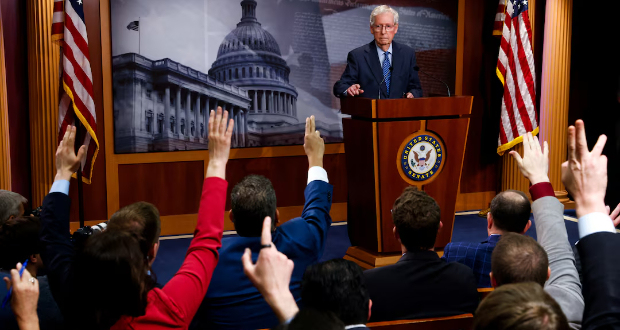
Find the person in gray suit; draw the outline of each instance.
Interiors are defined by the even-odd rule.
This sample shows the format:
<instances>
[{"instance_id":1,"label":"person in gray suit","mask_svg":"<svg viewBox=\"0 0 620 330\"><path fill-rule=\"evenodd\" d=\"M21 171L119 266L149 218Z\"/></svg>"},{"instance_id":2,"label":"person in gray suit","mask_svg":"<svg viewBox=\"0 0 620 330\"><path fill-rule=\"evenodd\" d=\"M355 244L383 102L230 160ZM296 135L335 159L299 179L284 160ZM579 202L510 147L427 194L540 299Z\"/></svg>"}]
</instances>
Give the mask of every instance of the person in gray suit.
<instances>
[{"instance_id":1,"label":"person in gray suit","mask_svg":"<svg viewBox=\"0 0 620 330\"><path fill-rule=\"evenodd\" d=\"M569 242L563 217L564 206L555 198L553 188L548 177L549 159L548 155L549 151L546 141L542 149L537 137L529 133L524 138L524 154L522 158L516 151L511 151L510 155L514 157L522 174L531 182L530 193L533 200L532 207L538 240L538 242L548 256L548 278L544 283L544 290L557 301L568 320L570 326L574 329L580 329L584 308L584 301L581 284L575 264L575 259ZM505 260L512 249L500 247L501 239L493 254L491 280L494 287L511 281L506 279L525 281L529 280L520 275L526 272L524 265L514 264L510 267L502 267L500 260ZM521 259L524 264L529 260Z\"/></svg>"}]
</instances>

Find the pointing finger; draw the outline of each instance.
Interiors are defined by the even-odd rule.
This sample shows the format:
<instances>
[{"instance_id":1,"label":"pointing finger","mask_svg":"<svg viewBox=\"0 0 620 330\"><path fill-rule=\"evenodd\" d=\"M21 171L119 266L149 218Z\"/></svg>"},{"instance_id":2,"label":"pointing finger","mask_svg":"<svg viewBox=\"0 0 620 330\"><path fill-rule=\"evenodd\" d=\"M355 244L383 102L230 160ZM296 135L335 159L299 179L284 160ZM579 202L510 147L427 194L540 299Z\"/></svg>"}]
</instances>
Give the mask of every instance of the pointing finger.
<instances>
[{"instance_id":1,"label":"pointing finger","mask_svg":"<svg viewBox=\"0 0 620 330\"><path fill-rule=\"evenodd\" d=\"M264 245L270 245L272 244L271 237L271 227L272 229L271 223L272 221L270 217L265 217L262 230L261 240L261 244Z\"/></svg>"}]
</instances>

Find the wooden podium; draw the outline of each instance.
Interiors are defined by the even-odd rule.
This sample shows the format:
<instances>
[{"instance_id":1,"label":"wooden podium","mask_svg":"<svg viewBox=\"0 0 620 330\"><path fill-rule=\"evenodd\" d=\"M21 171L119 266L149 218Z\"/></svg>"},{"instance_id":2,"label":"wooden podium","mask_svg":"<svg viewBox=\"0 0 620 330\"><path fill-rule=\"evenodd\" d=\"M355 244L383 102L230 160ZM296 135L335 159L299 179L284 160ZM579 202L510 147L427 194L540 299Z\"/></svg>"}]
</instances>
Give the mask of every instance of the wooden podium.
<instances>
[{"instance_id":1,"label":"wooden podium","mask_svg":"<svg viewBox=\"0 0 620 330\"><path fill-rule=\"evenodd\" d=\"M401 256L400 243L394 238L391 211L393 203L406 187L414 185L434 198L440 206L442 226L436 242L436 247L443 247L451 241L455 209L473 100L473 96L459 96L410 99L392 99L380 100L361 98L346 98L341 101L342 113L352 116L343 120L343 124L348 186L348 230L352 246L344 258L354 261L365 268L374 268L395 263Z\"/></svg>"}]
</instances>

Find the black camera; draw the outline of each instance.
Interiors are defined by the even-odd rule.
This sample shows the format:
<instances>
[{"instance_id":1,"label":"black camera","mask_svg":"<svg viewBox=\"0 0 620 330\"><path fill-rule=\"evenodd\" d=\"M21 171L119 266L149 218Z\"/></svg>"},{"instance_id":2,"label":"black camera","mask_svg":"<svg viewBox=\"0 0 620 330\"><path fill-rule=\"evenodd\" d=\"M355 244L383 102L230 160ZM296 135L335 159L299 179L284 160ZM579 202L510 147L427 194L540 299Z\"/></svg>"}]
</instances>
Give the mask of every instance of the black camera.
<instances>
[{"instance_id":1,"label":"black camera","mask_svg":"<svg viewBox=\"0 0 620 330\"><path fill-rule=\"evenodd\" d=\"M42 206L40 206L30 212L30 215L37 217L41 217L40 216L42 210Z\"/></svg>"},{"instance_id":2,"label":"black camera","mask_svg":"<svg viewBox=\"0 0 620 330\"><path fill-rule=\"evenodd\" d=\"M72 240L75 248L79 251L82 250L88 238L92 236L102 232L107 228L107 221L106 221L93 226L85 226L75 231L72 236Z\"/></svg>"}]
</instances>

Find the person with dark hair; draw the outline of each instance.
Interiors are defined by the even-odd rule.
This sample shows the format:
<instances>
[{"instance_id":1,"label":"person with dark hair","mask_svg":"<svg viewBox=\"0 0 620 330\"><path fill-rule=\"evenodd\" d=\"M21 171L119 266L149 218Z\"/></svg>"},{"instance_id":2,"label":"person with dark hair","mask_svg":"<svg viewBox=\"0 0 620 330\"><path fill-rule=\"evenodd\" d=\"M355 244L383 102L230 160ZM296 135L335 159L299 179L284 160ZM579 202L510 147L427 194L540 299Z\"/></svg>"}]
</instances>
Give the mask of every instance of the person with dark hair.
<instances>
[{"instance_id":1,"label":"person with dark hair","mask_svg":"<svg viewBox=\"0 0 620 330\"><path fill-rule=\"evenodd\" d=\"M108 223L106 231L122 231L131 232L135 235L141 237L150 244L145 256L148 261L148 272L156 282L156 278L151 268L160 246L159 239L161 231L161 223L158 209L153 204L145 202L137 202L122 208L113 214Z\"/></svg>"},{"instance_id":2,"label":"person with dark hair","mask_svg":"<svg viewBox=\"0 0 620 330\"><path fill-rule=\"evenodd\" d=\"M0 226L6 221L11 218L20 216L24 215L25 209L25 205L29 202L26 198L17 193L6 190L0 190Z\"/></svg>"},{"instance_id":3,"label":"person with dark hair","mask_svg":"<svg viewBox=\"0 0 620 330\"><path fill-rule=\"evenodd\" d=\"M620 240L605 204L605 196L608 182L607 169L608 165L606 156L602 154L606 143L606 135L601 135L591 151L589 150L583 120L577 120L574 126L568 127L568 160L562 164L562 182L576 203L580 240L577 246L583 270L583 295L585 303L582 326L583 329L620 329L620 324L620 269Z\"/></svg>"},{"instance_id":4,"label":"person with dark hair","mask_svg":"<svg viewBox=\"0 0 620 330\"><path fill-rule=\"evenodd\" d=\"M533 200L532 208L537 234L538 244L533 239L517 234L503 237L497 244L492 256L492 278L494 287L504 284L531 281L539 283L550 296L559 304L571 327L575 329L580 329L584 310L584 302L581 285L575 262L575 258L569 242L564 219L564 207L555 196L554 190L548 177L549 159L549 147L545 141L541 148L538 138L529 133L524 136L523 143L524 154L522 158L516 151L511 151L510 155L514 157L521 172L531 183L530 192Z\"/></svg>"},{"instance_id":5,"label":"person with dark hair","mask_svg":"<svg viewBox=\"0 0 620 330\"><path fill-rule=\"evenodd\" d=\"M497 244L493 252L491 261L492 265L492 271L490 274L492 286L495 288L505 284L528 282L534 282L544 286L551 273L547 253L533 238L514 233L506 233Z\"/></svg>"},{"instance_id":6,"label":"person with dark hair","mask_svg":"<svg viewBox=\"0 0 620 330\"><path fill-rule=\"evenodd\" d=\"M0 227L0 278L11 278L10 271L18 264L27 261L26 269L33 278L37 279L40 293L37 307L38 319L42 329L64 329L63 317L57 305L52 296L48 282L47 277L41 274L44 267L40 254L41 246L39 239L40 222L38 218L30 216L29 217L19 216L9 218ZM4 309L0 308L0 330L18 329L18 323L10 307ZM8 288L0 284L0 300L8 294Z\"/></svg>"},{"instance_id":7,"label":"person with dark hair","mask_svg":"<svg viewBox=\"0 0 620 330\"><path fill-rule=\"evenodd\" d=\"M323 330L339 330L350 329L345 327L345 324L334 313L323 310L318 310L311 308L303 308L287 325L278 329L295 330L314 330L318 329Z\"/></svg>"},{"instance_id":8,"label":"person with dark hair","mask_svg":"<svg viewBox=\"0 0 620 330\"><path fill-rule=\"evenodd\" d=\"M476 311L474 319L473 330L529 330L533 329L542 330L568 330L569 326L566 318L557 302L546 292L542 288L539 284L531 282L514 284L506 284L494 290L483 300Z\"/></svg>"},{"instance_id":9,"label":"person with dark hair","mask_svg":"<svg viewBox=\"0 0 620 330\"><path fill-rule=\"evenodd\" d=\"M76 257L68 239L70 199L67 194L70 176L78 168L86 148L81 147L77 155L74 151L75 127L68 129L56 152L56 164L58 172L50 193L46 196L41 216L42 222L42 240L44 244L44 261L49 265L50 285L66 290L60 299L55 295L65 315L70 315L71 328L88 329L154 329L187 328L198 308L205 294L218 259L218 250L221 244L227 184L225 180L226 166L229 156L232 131L234 123L232 119L228 120L228 112L218 107L217 112L211 111L209 121L209 161L205 178L194 239L191 243L182 266L173 278L161 289L154 287L154 282L148 274L149 262L146 257L153 243L135 231L107 230L100 234L90 237L80 255Z\"/></svg>"},{"instance_id":10,"label":"person with dark hair","mask_svg":"<svg viewBox=\"0 0 620 330\"><path fill-rule=\"evenodd\" d=\"M205 298L189 329L232 329L267 328L275 326L278 322L259 292L243 274L242 265L238 262L245 249L249 247L255 260L260 250L261 226L265 217L272 218L273 243L280 251L294 261L295 267L290 283L291 290L296 300L300 301L300 291L302 275L308 265L318 262L323 253L328 230L331 223L330 210L332 202L333 186L328 183L327 173L323 167L324 142L316 128L314 116L306 119L306 127L304 146L309 165L307 185L305 189L306 202L301 216L276 227L280 215L276 207L276 194L269 180L260 176L252 175L245 178L232 189L230 218L233 222L240 237L229 237L224 239L220 251L220 258Z\"/></svg>"},{"instance_id":11,"label":"person with dark hair","mask_svg":"<svg viewBox=\"0 0 620 330\"><path fill-rule=\"evenodd\" d=\"M414 187L408 187L394 203L392 211L395 238L401 243L402 258L395 264L364 271L365 283L373 303L371 322L447 316L475 312L479 299L475 279L470 268L462 264L443 262L433 250L438 232L442 226L439 207L433 198Z\"/></svg>"},{"instance_id":12,"label":"person with dark hair","mask_svg":"<svg viewBox=\"0 0 620 330\"><path fill-rule=\"evenodd\" d=\"M531 221L529 220L531 209L530 202L527 196L523 192L515 190L505 190L494 197L491 203L490 211L487 215L487 225L488 239L480 243L462 242L452 242L447 244L444 249L444 253L441 259L447 262L458 262L467 266L472 269L476 279L478 288L491 287L489 275L491 268L491 255L495 246L503 234L509 232L515 232L523 234L531 227Z\"/></svg>"},{"instance_id":13,"label":"person with dark hair","mask_svg":"<svg viewBox=\"0 0 620 330\"><path fill-rule=\"evenodd\" d=\"M342 259L334 259L309 266L303 276L301 296L304 308L312 308L321 311L333 312L346 325L347 329L358 328L367 329L366 324L369 318L372 304L364 282L363 272L360 266L351 261Z\"/></svg>"}]
</instances>

